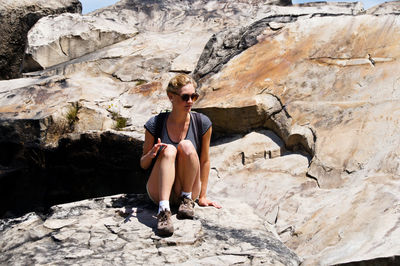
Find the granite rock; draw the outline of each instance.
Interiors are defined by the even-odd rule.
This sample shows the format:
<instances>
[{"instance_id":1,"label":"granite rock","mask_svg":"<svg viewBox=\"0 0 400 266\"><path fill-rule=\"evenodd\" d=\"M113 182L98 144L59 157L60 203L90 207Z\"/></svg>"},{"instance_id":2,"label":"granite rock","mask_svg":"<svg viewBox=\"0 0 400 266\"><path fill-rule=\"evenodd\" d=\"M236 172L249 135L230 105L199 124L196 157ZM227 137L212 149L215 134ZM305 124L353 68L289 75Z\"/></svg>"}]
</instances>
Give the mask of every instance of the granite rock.
<instances>
[{"instance_id":1,"label":"granite rock","mask_svg":"<svg viewBox=\"0 0 400 266\"><path fill-rule=\"evenodd\" d=\"M16 1L12 0L3 0L0 7L0 32L3 34L0 42L0 79L10 79L20 77L21 69L26 43L27 34L30 29L40 18L48 15L66 13L64 12L77 13L81 13L82 7L81 3L77 0L58 0L54 1L36 0L31 1L25 0Z\"/></svg>"},{"instance_id":2,"label":"granite rock","mask_svg":"<svg viewBox=\"0 0 400 266\"><path fill-rule=\"evenodd\" d=\"M192 73L199 78L201 98L196 104L196 110L206 113L213 122L215 134L210 151L211 167L208 197L222 202L223 210L197 208L198 218L186 225L176 220L178 232L172 240L154 237L154 217L150 226L132 222L131 213L153 216L154 208L137 212L136 199L116 196L55 207L48 213L48 206L35 206L39 214L0 221L3 236L10 240L3 244L0 260L5 263L45 264L54 253L58 261L68 260L83 265L88 257L94 264L125 264L133 258L140 264L258 264L297 265L301 260L281 245L280 240L302 258L304 265L389 262L398 258L399 218L398 90L399 20L394 7L379 11L363 10L360 4L331 4L317 3L290 7L272 6L259 1L163 1L120 1L115 5L89 14L100 19L111 19L115 22L139 30L137 35L43 70L24 74L27 78L0 82L0 152L0 180L2 189L16 188L59 200L50 205L71 200L70 194L88 198L131 191L120 191L138 189L137 193L145 193L145 173L137 171L143 137L143 125L148 118L170 107L164 89L169 79L178 72ZM27 180L50 181L49 191L21 186ZM101 217L91 230L80 230L93 220L90 216ZM126 118L124 127L117 127L118 118ZM82 186L67 183L62 180L82 182ZM21 229L18 224L25 224L31 229ZM142 242L129 242L132 237ZM226 247L219 249L221 241ZM113 206L113 201L123 201Z\"/></svg>"},{"instance_id":3,"label":"granite rock","mask_svg":"<svg viewBox=\"0 0 400 266\"><path fill-rule=\"evenodd\" d=\"M195 207L196 216L194 220L177 220L174 212L172 219L176 232L170 237L163 238L155 235L156 227L155 207L145 195L124 194L54 206L48 216L40 216L30 213L18 219L0 220L0 236L3 241L0 245L0 264L64 264L67 260L68 264L106 264L121 265L132 264L139 265L148 264L159 265L163 264L186 265L210 265L253 264L266 263L270 265L299 265L301 261L297 255L281 243L275 236L272 227L264 224L248 205L232 199L225 199L220 202L227 207L220 209Z\"/></svg>"},{"instance_id":4,"label":"granite rock","mask_svg":"<svg viewBox=\"0 0 400 266\"><path fill-rule=\"evenodd\" d=\"M104 19L96 17L68 13L57 16L48 16L40 19L28 33L27 48L25 52L23 71L26 72L40 70L34 68L38 65L42 69L68 61L100 49L113 44L135 36L138 32L135 28L126 26L109 19Z\"/></svg>"}]
</instances>

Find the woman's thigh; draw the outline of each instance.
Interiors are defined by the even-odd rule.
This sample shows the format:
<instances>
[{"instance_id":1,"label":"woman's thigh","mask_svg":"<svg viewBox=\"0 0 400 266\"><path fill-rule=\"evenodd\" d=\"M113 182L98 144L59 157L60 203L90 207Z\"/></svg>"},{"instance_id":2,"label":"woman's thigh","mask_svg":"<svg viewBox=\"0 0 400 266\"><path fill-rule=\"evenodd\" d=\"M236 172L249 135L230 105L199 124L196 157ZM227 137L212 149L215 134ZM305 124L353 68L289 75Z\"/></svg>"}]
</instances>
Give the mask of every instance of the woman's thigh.
<instances>
[{"instance_id":1,"label":"woman's thigh","mask_svg":"<svg viewBox=\"0 0 400 266\"><path fill-rule=\"evenodd\" d=\"M183 189L181 181L182 183L183 178L188 178L184 176L179 175L183 172L179 170L184 166L180 164L184 161L179 159L180 156L187 156L187 149L185 153L184 151L183 153L179 146L177 152L175 175L176 176L174 184L174 189L175 195L179 197ZM196 173L194 179L192 190L189 192L192 192L192 198L195 199L199 197L201 187L200 176L200 164L197 152L193 146L191 147L192 151L195 156L196 163L189 166L191 167L195 167L196 169ZM191 141L189 141L185 143L187 144ZM187 145L186 148L188 148Z\"/></svg>"},{"instance_id":2,"label":"woman's thigh","mask_svg":"<svg viewBox=\"0 0 400 266\"><path fill-rule=\"evenodd\" d=\"M162 158L164 155L162 150L157 158L155 163L152 169L148 180L146 186L147 192L150 198L154 203L158 204L159 200L160 186L160 179L159 181L160 175L160 166ZM174 152L176 157L176 148L169 144L167 148L172 149L169 156L173 156Z\"/></svg>"},{"instance_id":3,"label":"woman's thigh","mask_svg":"<svg viewBox=\"0 0 400 266\"><path fill-rule=\"evenodd\" d=\"M159 200L159 180L160 162L159 157L153 167L146 185L146 187L148 195L153 202L157 204L158 204Z\"/></svg>"}]
</instances>

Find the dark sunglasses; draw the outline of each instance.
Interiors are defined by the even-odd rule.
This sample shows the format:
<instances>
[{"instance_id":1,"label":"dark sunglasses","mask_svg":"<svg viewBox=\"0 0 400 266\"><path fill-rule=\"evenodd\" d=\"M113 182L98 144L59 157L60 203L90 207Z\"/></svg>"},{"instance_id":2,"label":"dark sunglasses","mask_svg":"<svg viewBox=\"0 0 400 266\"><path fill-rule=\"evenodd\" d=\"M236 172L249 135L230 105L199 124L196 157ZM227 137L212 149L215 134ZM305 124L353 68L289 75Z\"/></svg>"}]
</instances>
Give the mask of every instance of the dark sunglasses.
<instances>
[{"instance_id":1,"label":"dark sunglasses","mask_svg":"<svg viewBox=\"0 0 400 266\"><path fill-rule=\"evenodd\" d=\"M177 93L173 92L172 93L177 95L181 97L182 101L183 101L187 102L189 99L190 97L194 103L199 97L199 94L198 93L194 93L190 95L188 94L183 94L181 95Z\"/></svg>"}]
</instances>

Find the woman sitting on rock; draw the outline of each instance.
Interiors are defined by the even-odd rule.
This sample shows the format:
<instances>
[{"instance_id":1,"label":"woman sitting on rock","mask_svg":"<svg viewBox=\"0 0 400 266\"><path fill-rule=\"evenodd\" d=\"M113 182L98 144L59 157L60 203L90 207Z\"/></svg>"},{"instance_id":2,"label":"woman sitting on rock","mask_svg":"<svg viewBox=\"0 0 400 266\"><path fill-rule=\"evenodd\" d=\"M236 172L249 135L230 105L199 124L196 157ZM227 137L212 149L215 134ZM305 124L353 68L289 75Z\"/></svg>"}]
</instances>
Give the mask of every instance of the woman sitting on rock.
<instances>
[{"instance_id":1,"label":"woman sitting on rock","mask_svg":"<svg viewBox=\"0 0 400 266\"><path fill-rule=\"evenodd\" d=\"M146 186L148 194L152 201L159 204L157 230L159 235L172 235L174 229L171 220L170 204L179 204L177 217L192 219L194 215L194 200L198 198L198 205L203 206L213 206L217 208L222 208L218 204L207 199L206 194L210 167L209 156L209 148L212 130L212 125L210 119L202 114L190 112L194 102L198 99L199 95L196 91L197 84L189 75L179 74L170 80L167 89L167 95L172 104L172 112L162 113L149 119L145 125L145 139L142 156L140 162L142 168L147 169L151 167L151 173Z\"/></svg>"}]
</instances>

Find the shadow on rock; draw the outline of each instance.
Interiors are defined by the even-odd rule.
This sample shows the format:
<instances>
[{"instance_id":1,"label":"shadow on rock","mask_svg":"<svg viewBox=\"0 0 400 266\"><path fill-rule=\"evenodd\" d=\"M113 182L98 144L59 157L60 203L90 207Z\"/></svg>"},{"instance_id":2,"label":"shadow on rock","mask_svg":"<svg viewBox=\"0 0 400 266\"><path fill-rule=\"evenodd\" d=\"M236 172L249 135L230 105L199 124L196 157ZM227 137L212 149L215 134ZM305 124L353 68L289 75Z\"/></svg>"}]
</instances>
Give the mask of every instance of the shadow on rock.
<instances>
[{"instance_id":1,"label":"shadow on rock","mask_svg":"<svg viewBox=\"0 0 400 266\"><path fill-rule=\"evenodd\" d=\"M125 218L124 223L131 222L135 217L141 223L152 229L154 233L156 233L157 221L155 214L155 205L146 194L127 194L112 200L112 205L110 205L114 208L119 208L118 214Z\"/></svg>"}]
</instances>

